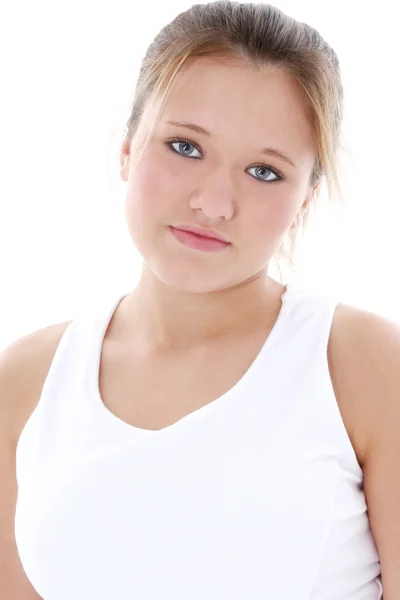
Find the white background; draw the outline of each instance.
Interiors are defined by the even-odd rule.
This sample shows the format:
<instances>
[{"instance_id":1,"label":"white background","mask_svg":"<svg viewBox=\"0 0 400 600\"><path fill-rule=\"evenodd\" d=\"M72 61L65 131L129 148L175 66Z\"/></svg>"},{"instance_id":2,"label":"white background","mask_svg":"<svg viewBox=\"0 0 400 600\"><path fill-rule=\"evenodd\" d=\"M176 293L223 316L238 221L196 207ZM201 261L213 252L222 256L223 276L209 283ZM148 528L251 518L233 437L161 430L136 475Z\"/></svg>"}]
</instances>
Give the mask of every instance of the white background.
<instances>
[{"instance_id":1,"label":"white background","mask_svg":"<svg viewBox=\"0 0 400 600\"><path fill-rule=\"evenodd\" d=\"M0 243L1 277L0 312L0 347L35 329L72 318L101 297L108 298L133 288L140 272L140 259L131 240L124 220L125 184L119 177L118 153L141 61L149 44L161 28L194 2L172 0L161 2L70 0L64 2L51 0L15 1L3 5L0 14L1 108L0 113ZM274 4L292 17L314 26L335 50L341 63L345 96L344 139L347 151L343 154L341 176L344 204L332 207L323 197L297 258L298 275L283 277L335 295L343 302L353 304L400 322L399 240L400 102L399 69L400 52L396 3L388 0L378 2L345 1L277 0ZM279 280L274 261L269 274Z\"/></svg>"}]
</instances>

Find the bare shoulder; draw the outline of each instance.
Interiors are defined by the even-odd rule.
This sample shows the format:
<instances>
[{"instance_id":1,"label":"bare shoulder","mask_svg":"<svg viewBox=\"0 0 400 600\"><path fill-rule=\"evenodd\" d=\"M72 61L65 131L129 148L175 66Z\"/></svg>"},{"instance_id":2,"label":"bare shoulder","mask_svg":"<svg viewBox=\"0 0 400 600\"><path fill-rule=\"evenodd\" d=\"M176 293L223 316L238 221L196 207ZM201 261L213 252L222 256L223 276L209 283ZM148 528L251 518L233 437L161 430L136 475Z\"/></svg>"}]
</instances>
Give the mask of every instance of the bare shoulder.
<instances>
[{"instance_id":1,"label":"bare shoulder","mask_svg":"<svg viewBox=\"0 0 400 600\"><path fill-rule=\"evenodd\" d=\"M338 303L334 317L328 347L328 360L331 379L340 411L361 467L364 463L370 438L378 419L381 419L383 414L381 401L384 396L384 387L390 384L396 372L400 372L400 325L380 315L350 305Z\"/></svg>"},{"instance_id":2,"label":"bare shoulder","mask_svg":"<svg viewBox=\"0 0 400 600\"><path fill-rule=\"evenodd\" d=\"M47 326L29 333L15 340L0 352L0 408L2 417L8 421L7 431L18 440L19 435L39 400L42 389L57 347L64 333L72 321L66 321Z\"/></svg>"},{"instance_id":3,"label":"bare shoulder","mask_svg":"<svg viewBox=\"0 0 400 600\"><path fill-rule=\"evenodd\" d=\"M16 474L16 444L22 430L39 400L42 388L57 347L65 330L72 321L68 321L51 325L30 333L15 340L0 352L0 478L1 482L0 495L0 598L23 598L27 600L42 600L25 574L16 545L14 523L18 489Z\"/></svg>"}]
</instances>

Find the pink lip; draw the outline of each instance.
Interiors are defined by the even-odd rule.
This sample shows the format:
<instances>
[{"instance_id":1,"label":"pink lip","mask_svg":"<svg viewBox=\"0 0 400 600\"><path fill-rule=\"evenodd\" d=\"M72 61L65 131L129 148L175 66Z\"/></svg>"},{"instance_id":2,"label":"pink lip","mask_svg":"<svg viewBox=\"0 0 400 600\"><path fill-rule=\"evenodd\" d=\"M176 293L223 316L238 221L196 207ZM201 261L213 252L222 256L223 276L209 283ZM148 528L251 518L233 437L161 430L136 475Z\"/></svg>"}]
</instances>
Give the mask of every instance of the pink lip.
<instances>
[{"instance_id":1,"label":"pink lip","mask_svg":"<svg viewBox=\"0 0 400 600\"><path fill-rule=\"evenodd\" d=\"M231 244L220 237L217 233L202 229L197 227L183 228L177 228L170 226L171 231L179 242L185 246L191 248L198 250L212 252L224 249Z\"/></svg>"},{"instance_id":2,"label":"pink lip","mask_svg":"<svg viewBox=\"0 0 400 600\"><path fill-rule=\"evenodd\" d=\"M225 237L218 233L210 229L207 229L196 226L178 226L173 229L178 229L182 231L187 231L206 238L210 238L222 241L226 243L229 243Z\"/></svg>"}]
</instances>

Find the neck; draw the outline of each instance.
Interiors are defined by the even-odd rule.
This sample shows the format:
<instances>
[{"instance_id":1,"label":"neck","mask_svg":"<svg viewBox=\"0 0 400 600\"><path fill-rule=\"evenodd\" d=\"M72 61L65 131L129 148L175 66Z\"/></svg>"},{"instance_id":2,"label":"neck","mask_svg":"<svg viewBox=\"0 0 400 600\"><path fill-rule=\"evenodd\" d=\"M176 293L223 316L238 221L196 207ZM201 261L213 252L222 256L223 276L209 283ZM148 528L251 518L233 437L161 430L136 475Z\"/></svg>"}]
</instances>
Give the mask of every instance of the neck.
<instances>
[{"instance_id":1,"label":"neck","mask_svg":"<svg viewBox=\"0 0 400 600\"><path fill-rule=\"evenodd\" d=\"M125 335L139 344L166 349L180 349L189 348L225 336L255 332L271 325L276 319L281 308L281 297L286 289L263 272L237 286L215 292L201 293L188 292L171 288L162 283L148 268L144 267L140 281L135 289L124 301L123 316Z\"/></svg>"}]
</instances>

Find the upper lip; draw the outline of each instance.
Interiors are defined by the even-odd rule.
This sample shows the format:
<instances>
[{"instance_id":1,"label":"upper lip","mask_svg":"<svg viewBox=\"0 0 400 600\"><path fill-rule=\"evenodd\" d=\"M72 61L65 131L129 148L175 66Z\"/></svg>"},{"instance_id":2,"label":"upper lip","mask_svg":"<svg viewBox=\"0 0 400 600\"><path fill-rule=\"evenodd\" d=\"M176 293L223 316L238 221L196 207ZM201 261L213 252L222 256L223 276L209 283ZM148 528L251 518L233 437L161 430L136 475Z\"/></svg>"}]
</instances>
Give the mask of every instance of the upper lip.
<instances>
[{"instance_id":1,"label":"upper lip","mask_svg":"<svg viewBox=\"0 0 400 600\"><path fill-rule=\"evenodd\" d=\"M196 226L189 226L184 225L180 226L174 226L175 229L191 232L203 237L219 240L228 243L230 242L222 235L211 229L207 229Z\"/></svg>"}]
</instances>

